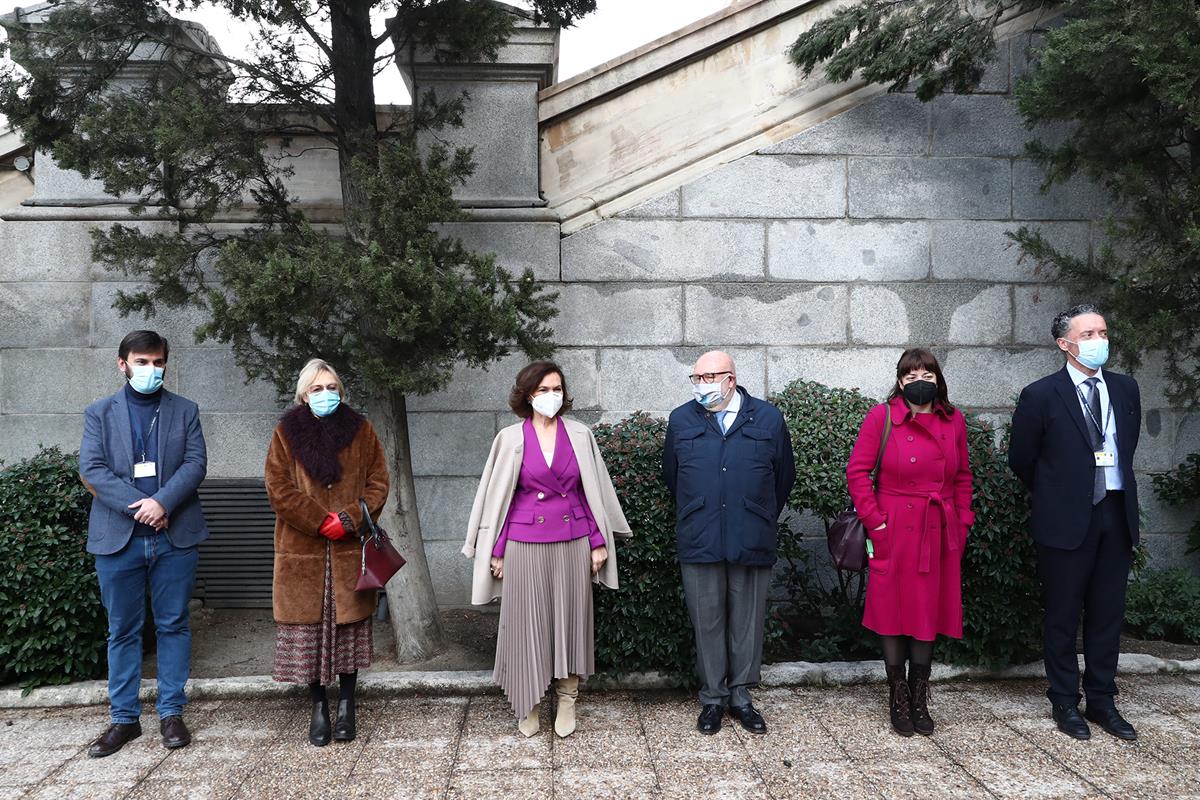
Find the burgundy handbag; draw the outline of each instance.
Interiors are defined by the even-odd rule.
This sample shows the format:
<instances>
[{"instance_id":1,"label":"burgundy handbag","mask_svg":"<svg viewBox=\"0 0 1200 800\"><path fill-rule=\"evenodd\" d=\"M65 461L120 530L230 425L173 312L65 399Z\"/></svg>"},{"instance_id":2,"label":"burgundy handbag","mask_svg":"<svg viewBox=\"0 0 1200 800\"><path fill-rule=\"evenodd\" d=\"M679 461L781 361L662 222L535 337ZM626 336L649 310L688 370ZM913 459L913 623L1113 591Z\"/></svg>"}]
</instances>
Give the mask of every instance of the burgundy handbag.
<instances>
[{"instance_id":1,"label":"burgundy handbag","mask_svg":"<svg viewBox=\"0 0 1200 800\"><path fill-rule=\"evenodd\" d=\"M361 571L355 587L356 591L368 591L382 589L394 574L407 563L391 543L385 531L374 523L364 499L360 498L359 503L363 519L363 523Z\"/></svg>"},{"instance_id":2,"label":"burgundy handbag","mask_svg":"<svg viewBox=\"0 0 1200 800\"><path fill-rule=\"evenodd\" d=\"M848 508L839 514L830 526L827 533L827 543L834 565L837 569L853 572L860 572L866 569L868 561L867 544L868 534L852 503ZM891 430L891 409L886 407L886 419L883 434L874 469L871 474L873 483L877 481L883 455Z\"/></svg>"}]
</instances>

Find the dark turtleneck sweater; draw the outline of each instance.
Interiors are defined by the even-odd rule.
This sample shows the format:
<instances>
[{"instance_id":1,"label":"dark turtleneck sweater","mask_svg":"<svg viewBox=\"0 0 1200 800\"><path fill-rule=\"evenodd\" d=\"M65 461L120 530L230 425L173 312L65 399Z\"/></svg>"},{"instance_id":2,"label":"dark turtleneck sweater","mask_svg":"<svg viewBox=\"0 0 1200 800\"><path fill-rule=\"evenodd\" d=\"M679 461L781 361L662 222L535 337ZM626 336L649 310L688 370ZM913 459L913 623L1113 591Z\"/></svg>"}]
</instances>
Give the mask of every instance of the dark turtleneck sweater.
<instances>
[{"instance_id":1,"label":"dark turtleneck sweater","mask_svg":"<svg viewBox=\"0 0 1200 800\"><path fill-rule=\"evenodd\" d=\"M150 394L143 394L136 391L127 383L124 390L129 411L131 427L133 460L135 464L142 459L142 442L139 436L139 431L146 436L145 447L145 461L154 462L158 467L158 423L150 433L151 425L161 400L162 389ZM134 483L138 490L148 496L153 496L160 488L158 475L151 477L134 478ZM134 536L152 535L156 533L153 527L140 523L135 523Z\"/></svg>"}]
</instances>

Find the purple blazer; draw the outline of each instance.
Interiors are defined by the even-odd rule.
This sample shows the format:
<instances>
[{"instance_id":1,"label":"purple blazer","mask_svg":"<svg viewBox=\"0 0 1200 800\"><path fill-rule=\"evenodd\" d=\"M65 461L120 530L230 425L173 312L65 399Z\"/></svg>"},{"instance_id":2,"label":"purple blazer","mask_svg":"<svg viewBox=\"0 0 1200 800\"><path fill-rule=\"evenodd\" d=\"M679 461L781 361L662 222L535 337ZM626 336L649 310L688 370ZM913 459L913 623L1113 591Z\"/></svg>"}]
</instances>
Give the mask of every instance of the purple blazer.
<instances>
[{"instance_id":1,"label":"purple blazer","mask_svg":"<svg viewBox=\"0 0 1200 800\"><path fill-rule=\"evenodd\" d=\"M557 420L555 447L552 467L547 464L531 420L526 420L523 426L524 454L516 488L504 526L492 551L493 557L503 558L507 540L535 543L561 542L588 537L592 550L604 545L604 540L585 499L579 466L564 426Z\"/></svg>"}]
</instances>

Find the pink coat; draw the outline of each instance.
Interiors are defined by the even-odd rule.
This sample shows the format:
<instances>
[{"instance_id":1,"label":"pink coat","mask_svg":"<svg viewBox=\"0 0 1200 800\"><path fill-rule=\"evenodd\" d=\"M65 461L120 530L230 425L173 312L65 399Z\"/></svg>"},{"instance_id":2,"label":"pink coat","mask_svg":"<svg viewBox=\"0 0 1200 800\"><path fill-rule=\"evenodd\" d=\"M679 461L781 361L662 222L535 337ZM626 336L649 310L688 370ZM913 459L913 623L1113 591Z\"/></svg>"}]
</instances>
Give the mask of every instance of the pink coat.
<instances>
[{"instance_id":1,"label":"pink coat","mask_svg":"<svg viewBox=\"0 0 1200 800\"><path fill-rule=\"evenodd\" d=\"M961 560L969 527L973 524L971 471L969 467L965 421L961 413L937 411L914 418L901 397L873 408L864 421L846 469L850 496L871 537L875 557L870 562L863 625L882 635L906 635L929 642L939 634L962 638ZM877 456L886 417L891 412L892 427L878 478L878 490L873 489L870 476Z\"/></svg>"}]
</instances>

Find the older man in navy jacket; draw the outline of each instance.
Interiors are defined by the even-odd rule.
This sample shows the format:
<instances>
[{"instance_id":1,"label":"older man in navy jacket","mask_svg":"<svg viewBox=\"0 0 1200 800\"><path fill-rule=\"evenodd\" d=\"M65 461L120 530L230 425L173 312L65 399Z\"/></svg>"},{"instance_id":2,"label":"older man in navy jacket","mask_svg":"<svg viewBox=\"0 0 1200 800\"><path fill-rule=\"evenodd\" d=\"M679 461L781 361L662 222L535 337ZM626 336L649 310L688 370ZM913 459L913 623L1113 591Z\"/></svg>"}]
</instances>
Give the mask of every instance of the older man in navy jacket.
<instances>
[{"instance_id":1,"label":"older man in navy jacket","mask_svg":"<svg viewBox=\"0 0 1200 800\"><path fill-rule=\"evenodd\" d=\"M666 438L663 467L664 478L676 501L678 552L686 601L695 632L702 709L696 727L705 734L717 733L726 707L748 732L766 733L766 723L751 703L750 689L759 682L766 602L773 566L777 558L777 522L796 478L790 437L780 410L739 388L734 363L729 355L715 350L699 358L690 377L694 398L671 412Z\"/></svg>"},{"instance_id":2,"label":"older man in navy jacket","mask_svg":"<svg viewBox=\"0 0 1200 800\"><path fill-rule=\"evenodd\" d=\"M110 756L141 733L139 695L146 593L149 589L157 639L158 711L163 744L169 748L184 747L191 739L182 717L192 648L188 605L193 588L198 557L197 545L209 536L196 490L206 475L207 455L196 404L161 388L169 351L167 341L154 331L136 331L126 336L119 346L117 366L127 383L115 394L92 403L85 411L85 425L80 451L80 473L94 495L90 514L87 548L95 557L102 599L109 621L108 661L111 725L88 748L90 757Z\"/></svg>"}]
</instances>

